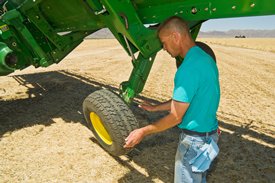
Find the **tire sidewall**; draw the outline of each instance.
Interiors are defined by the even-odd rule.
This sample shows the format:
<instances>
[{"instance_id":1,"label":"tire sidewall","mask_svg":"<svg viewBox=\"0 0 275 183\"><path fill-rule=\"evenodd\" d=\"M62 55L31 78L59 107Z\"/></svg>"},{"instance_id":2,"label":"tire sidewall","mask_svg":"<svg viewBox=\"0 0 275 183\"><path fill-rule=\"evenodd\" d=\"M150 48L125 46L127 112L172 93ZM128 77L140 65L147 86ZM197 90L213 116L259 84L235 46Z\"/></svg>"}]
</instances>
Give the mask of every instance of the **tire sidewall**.
<instances>
[{"instance_id":1,"label":"tire sidewall","mask_svg":"<svg viewBox=\"0 0 275 183\"><path fill-rule=\"evenodd\" d=\"M112 128L111 128L109 123L106 123L107 119L106 120L104 116L107 116L101 112L103 111L98 110L98 108L92 103L88 100L87 99L83 105L85 105L84 110L84 115L86 119L86 122L88 127L93 133L96 137L102 147L107 150L111 153L116 151L117 148L118 150L117 143L121 144L113 139L117 139L112 132ZM110 145L106 144L101 138L95 130L95 129L92 124L90 117L90 113L93 112L98 115L102 123L102 124L105 128L110 136L112 140L112 144Z\"/></svg>"}]
</instances>

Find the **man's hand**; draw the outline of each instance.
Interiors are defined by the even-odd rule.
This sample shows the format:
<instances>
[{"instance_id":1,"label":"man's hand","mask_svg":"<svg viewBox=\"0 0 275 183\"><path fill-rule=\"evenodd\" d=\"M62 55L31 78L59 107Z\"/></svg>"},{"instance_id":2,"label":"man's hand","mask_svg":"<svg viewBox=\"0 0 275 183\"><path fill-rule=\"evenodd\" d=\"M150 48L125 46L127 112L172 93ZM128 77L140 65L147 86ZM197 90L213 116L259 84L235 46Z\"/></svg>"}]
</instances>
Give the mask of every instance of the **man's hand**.
<instances>
[{"instance_id":1,"label":"man's hand","mask_svg":"<svg viewBox=\"0 0 275 183\"><path fill-rule=\"evenodd\" d=\"M155 106L152 105L146 102L147 103L140 104L138 107L148 111L153 112L155 110Z\"/></svg>"},{"instance_id":2,"label":"man's hand","mask_svg":"<svg viewBox=\"0 0 275 183\"><path fill-rule=\"evenodd\" d=\"M139 105L139 107L143 109L151 112L162 111L170 111L171 109L171 104L172 100L168 100L170 101L167 101L157 105L153 105L145 101L144 103Z\"/></svg>"},{"instance_id":3,"label":"man's hand","mask_svg":"<svg viewBox=\"0 0 275 183\"><path fill-rule=\"evenodd\" d=\"M132 148L136 145L139 144L144 137L145 135L144 130L143 132L142 128L138 129L137 129L131 132L127 138L125 139L125 143L124 148Z\"/></svg>"}]
</instances>

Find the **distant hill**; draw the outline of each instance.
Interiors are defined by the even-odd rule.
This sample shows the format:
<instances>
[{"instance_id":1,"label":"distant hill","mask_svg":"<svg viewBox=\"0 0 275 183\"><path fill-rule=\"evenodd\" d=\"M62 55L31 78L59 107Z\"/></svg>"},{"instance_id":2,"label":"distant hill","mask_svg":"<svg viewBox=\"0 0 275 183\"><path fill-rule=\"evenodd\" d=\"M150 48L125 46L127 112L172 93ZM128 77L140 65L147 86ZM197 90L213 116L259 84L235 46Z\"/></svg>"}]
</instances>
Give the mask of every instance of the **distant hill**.
<instances>
[{"instance_id":1,"label":"distant hill","mask_svg":"<svg viewBox=\"0 0 275 183\"><path fill-rule=\"evenodd\" d=\"M229 37L233 38L236 36L244 36L248 38L275 38L275 29L273 30L253 30L247 29L249 30L231 30L223 32L224 31L212 31L206 32L200 31L198 37Z\"/></svg>"},{"instance_id":2,"label":"distant hill","mask_svg":"<svg viewBox=\"0 0 275 183\"><path fill-rule=\"evenodd\" d=\"M233 38L236 36L244 36L248 38L275 38L275 29L273 30L251 30L247 29L249 30L231 30L223 32L224 31L212 31L206 32L200 31L198 37L224 37ZM104 28L88 36L87 38L96 39L109 39L114 38L114 37L110 31L106 28Z\"/></svg>"}]
</instances>

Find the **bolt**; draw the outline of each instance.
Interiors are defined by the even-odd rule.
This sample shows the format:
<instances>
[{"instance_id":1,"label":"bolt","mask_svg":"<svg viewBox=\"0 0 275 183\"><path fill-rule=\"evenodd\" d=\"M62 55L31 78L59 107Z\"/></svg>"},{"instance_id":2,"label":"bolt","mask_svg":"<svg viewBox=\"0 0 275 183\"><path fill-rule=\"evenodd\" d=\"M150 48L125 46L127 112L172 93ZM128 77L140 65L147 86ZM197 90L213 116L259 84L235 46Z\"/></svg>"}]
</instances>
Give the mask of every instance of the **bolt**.
<instances>
[{"instance_id":1,"label":"bolt","mask_svg":"<svg viewBox=\"0 0 275 183\"><path fill-rule=\"evenodd\" d=\"M196 14L197 12L197 11L196 7L193 7L191 11L193 13L191 14Z\"/></svg>"},{"instance_id":2,"label":"bolt","mask_svg":"<svg viewBox=\"0 0 275 183\"><path fill-rule=\"evenodd\" d=\"M235 10L236 8L236 6L232 6L232 9Z\"/></svg>"},{"instance_id":3,"label":"bolt","mask_svg":"<svg viewBox=\"0 0 275 183\"><path fill-rule=\"evenodd\" d=\"M252 9L255 5L255 3L252 3L250 6Z\"/></svg>"},{"instance_id":4,"label":"bolt","mask_svg":"<svg viewBox=\"0 0 275 183\"><path fill-rule=\"evenodd\" d=\"M209 10L207 6L204 10L207 11Z\"/></svg>"},{"instance_id":5,"label":"bolt","mask_svg":"<svg viewBox=\"0 0 275 183\"><path fill-rule=\"evenodd\" d=\"M213 8L212 11L215 12L216 10L216 8Z\"/></svg>"}]
</instances>

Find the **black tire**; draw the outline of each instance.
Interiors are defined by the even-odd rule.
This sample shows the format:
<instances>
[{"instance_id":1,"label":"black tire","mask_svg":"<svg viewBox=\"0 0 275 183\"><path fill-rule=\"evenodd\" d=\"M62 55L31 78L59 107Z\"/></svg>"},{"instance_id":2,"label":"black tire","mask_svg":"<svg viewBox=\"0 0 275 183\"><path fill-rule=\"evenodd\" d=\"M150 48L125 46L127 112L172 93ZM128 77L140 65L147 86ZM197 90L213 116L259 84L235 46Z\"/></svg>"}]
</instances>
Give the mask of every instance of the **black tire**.
<instances>
[{"instance_id":1,"label":"black tire","mask_svg":"<svg viewBox=\"0 0 275 183\"><path fill-rule=\"evenodd\" d=\"M117 156L126 154L130 151L122 147L125 143L125 139L129 134L129 133L135 129L139 126L137 121L134 115L127 105L120 97L108 90L104 89L102 90L98 90L87 96L83 103L83 110L84 114L87 124L88 128L92 131L99 143L103 148L111 154ZM102 124L106 131L104 132L99 132L100 124ZM94 117L97 116L100 118L100 122L95 124L98 119ZM105 134L107 131L108 135Z\"/></svg>"},{"instance_id":2,"label":"black tire","mask_svg":"<svg viewBox=\"0 0 275 183\"><path fill-rule=\"evenodd\" d=\"M198 46L213 58L213 59L216 63L216 57L214 52L210 46L209 46L205 43L197 41L198 42L195 42L197 46Z\"/></svg>"},{"instance_id":3,"label":"black tire","mask_svg":"<svg viewBox=\"0 0 275 183\"><path fill-rule=\"evenodd\" d=\"M216 57L214 52L211 47L210 47L205 43L197 41L195 42L197 46L198 46L204 51L212 57L216 64ZM182 63L182 58L178 57L176 57L176 65L178 69Z\"/></svg>"}]
</instances>

